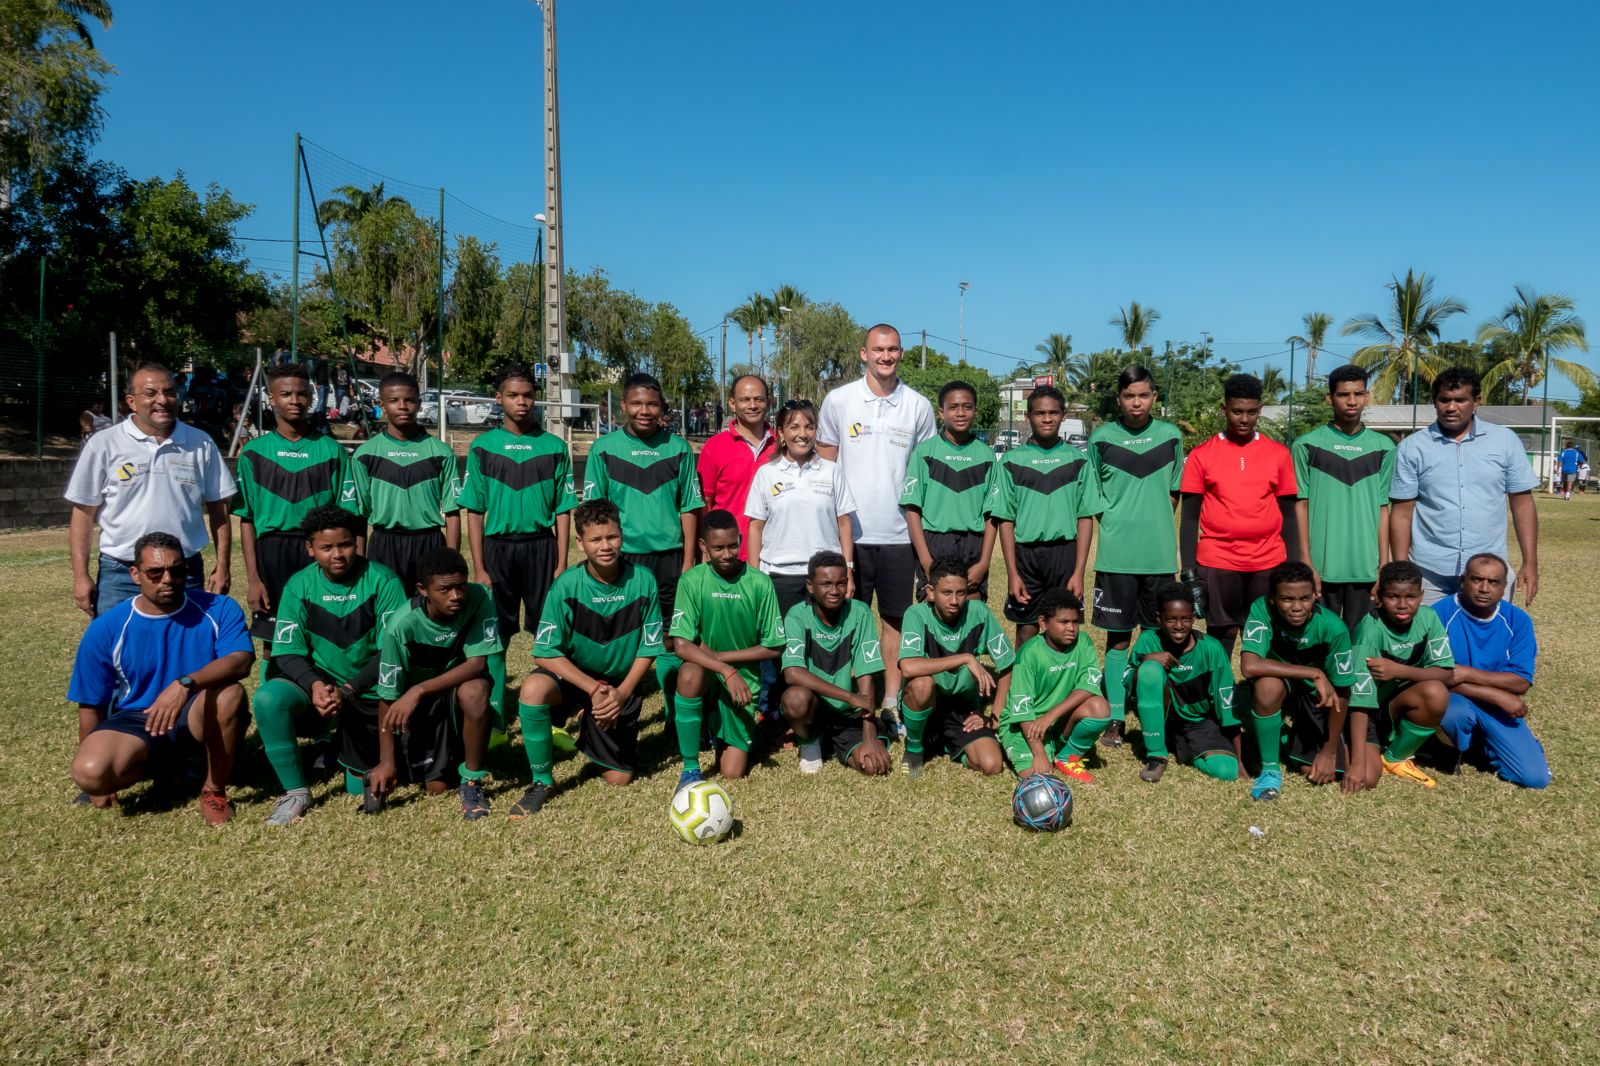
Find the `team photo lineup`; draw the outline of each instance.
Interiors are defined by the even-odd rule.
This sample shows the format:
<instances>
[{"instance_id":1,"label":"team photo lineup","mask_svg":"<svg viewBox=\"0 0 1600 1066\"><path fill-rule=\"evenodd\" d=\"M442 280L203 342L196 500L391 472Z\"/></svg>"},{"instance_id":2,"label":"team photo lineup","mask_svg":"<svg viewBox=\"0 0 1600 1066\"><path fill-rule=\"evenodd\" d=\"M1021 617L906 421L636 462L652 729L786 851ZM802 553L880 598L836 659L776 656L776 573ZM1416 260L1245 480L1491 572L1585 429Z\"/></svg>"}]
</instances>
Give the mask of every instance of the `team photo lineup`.
<instances>
[{"instance_id":1,"label":"team photo lineup","mask_svg":"<svg viewBox=\"0 0 1600 1066\"><path fill-rule=\"evenodd\" d=\"M689 841L722 839L734 826L726 783L758 771L922 776L930 760L946 759L982 775L1017 774L1014 820L1032 830L1070 824L1072 791L1105 774L1197 773L1269 802L1291 787L1434 789L1464 761L1522 788L1545 788L1552 773L1527 719L1538 644L1525 606L1538 594L1536 478L1513 432L1475 417L1481 385L1472 369L1444 369L1431 383L1435 421L1398 442L1362 424L1369 372L1352 364L1327 375L1332 421L1283 445L1257 432L1262 384L1241 373L1224 383L1223 430L1185 454L1181 429L1159 418L1155 376L1133 363L1117 379L1117 417L1094 429L1083 451L1061 435L1065 397L1049 384L1028 394L1026 443L1000 451L973 433L978 391L951 380L933 404L899 379L900 333L879 323L861 341L862 374L821 398L771 404L766 383L751 374L728 383L729 418L698 451L669 428L662 386L644 373L621 383L622 424L597 440L578 474L566 443L542 427L534 374L510 365L496 382L505 424L475 438L464 460L419 423L421 392L410 374L392 372L377 383L384 428L351 452L313 424L312 385L303 366L284 362L265 375L275 429L246 443L232 475L210 438L179 422L176 383L162 366L140 366L129 379L130 416L88 438L69 485L75 602L93 618L76 651L66 698L79 707L79 743L70 768L80 804L104 808L145 778L157 789L199 778L199 810L209 826L230 821L229 781L252 722L280 792L266 822L285 827L313 815L312 775L341 772L353 806L375 816L396 793L457 794L463 819L529 819L566 804L603 802L603 790L650 772L638 743L645 695L658 690L681 765L670 807L674 828ZM490 755L509 735L526 753L526 778L491 789ZM247 575L244 609L229 594L234 519ZM575 751L587 772L557 792L554 762ZM517 632L532 635L532 661L507 658ZM1520 551L1513 571L1507 545L1507 507ZM88 569L98 523L98 574Z\"/></svg>"}]
</instances>

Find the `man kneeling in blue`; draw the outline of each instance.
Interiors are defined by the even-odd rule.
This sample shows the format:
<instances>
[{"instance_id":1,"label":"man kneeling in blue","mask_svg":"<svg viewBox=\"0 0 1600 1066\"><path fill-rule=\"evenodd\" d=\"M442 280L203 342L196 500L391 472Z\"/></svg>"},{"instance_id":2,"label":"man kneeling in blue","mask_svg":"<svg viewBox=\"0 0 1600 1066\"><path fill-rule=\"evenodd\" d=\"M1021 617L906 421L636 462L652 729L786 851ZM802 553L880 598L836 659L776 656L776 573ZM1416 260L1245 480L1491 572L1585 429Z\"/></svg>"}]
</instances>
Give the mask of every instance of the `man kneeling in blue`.
<instances>
[{"instance_id":1,"label":"man kneeling in blue","mask_svg":"<svg viewBox=\"0 0 1600 1066\"><path fill-rule=\"evenodd\" d=\"M1457 594L1433 604L1448 634L1455 661L1449 701L1440 729L1466 760L1484 759L1498 776L1518 786L1542 790L1550 784L1551 774L1543 748L1527 724L1528 705L1525 696L1532 687L1537 649L1533 624L1527 612L1503 599L1510 568L1497 554L1481 553L1468 558Z\"/></svg>"},{"instance_id":2,"label":"man kneeling in blue","mask_svg":"<svg viewBox=\"0 0 1600 1066\"><path fill-rule=\"evenodd\" d=\"M94 618L78 647L67 699L80 705L80 744L72 764L72 777L97 806L112 806L116 793L151 775L177 775L182 757L204 749L207 778L200 797L201 814L208 825L222 825L234 815L225 791L247 719L247 700L240 682L248 675L255 655L242 609L231 598L185 587L186 565L181 543L171 534L152 531L137 540L130 569L140 593Z\"/></svg>"}]
</instances>

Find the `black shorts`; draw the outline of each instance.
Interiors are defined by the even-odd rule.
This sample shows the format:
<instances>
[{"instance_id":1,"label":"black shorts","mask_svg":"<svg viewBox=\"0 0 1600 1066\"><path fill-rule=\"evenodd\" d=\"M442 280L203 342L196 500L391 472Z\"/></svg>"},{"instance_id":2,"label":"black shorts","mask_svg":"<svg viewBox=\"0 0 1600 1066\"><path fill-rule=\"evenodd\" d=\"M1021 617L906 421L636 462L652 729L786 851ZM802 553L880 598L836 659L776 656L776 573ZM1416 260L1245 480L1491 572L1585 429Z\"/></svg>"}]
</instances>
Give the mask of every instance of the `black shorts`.
<instances>
[{"instance_id":1,"label":"black shorts","mask_svg":"<svg viewBox=\"0 0 1600 1066\"><path fill-rule=\"evenodd\" d=\"M421 703L410 717L406 728L395 740L395 757L397 777L400 783L422 784L434 780L454 780L462 750L453 719L454 692L441 694ZM346 702L338 716L339 762L351 771L364 777L380 762L378 702L358 699Z\"/></svg>"},{"instance_id":2,"label":"black shorts","mask_svg":"<svg viewBox=\"0 0 1600 1066\"><path fill-rule=\"evenodd\" d=\"M550 709L553 725L563 725L575 714L579 714L577 748L589 760L605 768L629 774L637 773L639 722L643 698L636 692L624 705L618 719L608 729L600 727L589 712L590 702L589 695L577 686L538 669L555 680L561 693L561 705ZM609 680L613 687L621 683L617 680Z\"/></svg>"},{"instance_id":3,"label":"black shorts","mask_svg":"<svg viewBox=\"0 0 1600 1066\"><path fill-rule=\"evenodd\" d=\"M1092 624L1108 632L1129 633L1137 626L1142 629L1154 628L1158 623L1156 597L1157 589L1173 580L1173 574L1129 574L1102 572L1097 571L1093 596Z\"/></svg>"},{"instance_id":4,"label":"black shorts","mask_svg":"<svg viewBox=\"0 0 1600 1066\"><path fill-rule=\"evenodd\" d=\"M1177 714L1170 714L1167 720L1166 733L1169 749L1180 764L1191 765L1200 756L1210 753L1234 753L1232 741L1217 720L1209 717L1194 722Z\"/></svg>"},{"instance_id":5,"label":"black shorts","mask_svg":"<svg viewBox=\"0 0 1600 1066\"><path fill-rule=\"evenodd\" d=\"M446 547L443 529L436 527L420 530L391 529L373 526L369 534L367 548L368 559L386 566L399 577L405 594L409 597L417 594L416 564L422 555L431 550Z\"/></svg>"},{"instance_id":6,"label":"black shorts","mask_svg":"<svg viewBox=\"0 0 1600 1066\"><path fill-rule=\"evenodd\" d=\"M813 718L816 736L841 764L848 766L850 757L865 740L864 724L866 717L856 714L842 714L827 706L818 697ZM880 714L876 718L877 738L887 745L890 735L887 719Z\"/></svg>"},{"instance_id":7,"label":"black shorts","mask_svg":"<svg viewBox=\"0 0 1600 1066\"><path fill-rule=\"evenodd\" d=\"M553 581L553 569L557 559L557 544L551 532L536 534L484 536L484 568L493 580L492 591L501 637L506 640L519 631L519 607L525 620L521 628L535 633L546 597Z\"/></svg>"},{"instance_id":8,"label":"black shorts","mask_svg":"<svg viewBox=\"0 0 1600 1066\"><path fill-rule=\"evenodd\" d=\"M266 589L272 612L252 612L251 636L270 643L274 638L274 615L279 606L283 591L290 578L313 562L307 552L305 537L299 531L258 534L255 540L256 571Z\"/></svg>"},{"instance_id":9,"label":"black shorts","mask_svg":"<svg viewBox=\"0 0 1600 1066\"><path fill-rule=\"evenodd\" d=\"M1015 544L1015 552L1018 572L1030 601L1025 605L1018 603L1008 595L1003 608L1006 619L1016 624L1032 624L1037 616L1037 602L1044 591L1056 588L1065 589L1076 567L1077 553L1076 539Z\"/></svg>"},{"instance_id":10,"label":"black shorts","mask_svg":"<svg viewBox=\"0 0 1600 1066\"><path fill-rule=\"evenodd\" d=\"M1372 582L1334 582L1322 581L1321 603L1342 620L1350 631L1354 631L1362 619L1372 612L1373 606L1370 594Z\"/></svg>"},{"instance_id":11,"label":"black shorts","mask_svg":"<svg viewBox=\"0 0 1600 1066\"><path fill-rule=\"evenodd\" d=\"M936 561L942 557L951 556L960 559L969 570L979 561L984 537L983 533L958 531L954 532L924 532L924 538L932 560ZM925 590L928 584L927 575L923 574L919 566L916 577L915 594L917 603L925 598ZM987 600L987 575L984 580L971 588L980 599Z\"/></svg>"},{"instance_id":12,"label":"black shorts","mask_svg":"<svg viewBox=\"0 0 1600 1066\"><path fill-rule=\"evenodd\" d=\"M856 576L855 600L871 605L876 591L879 616L894 620L902 619L913 603L917 562L914 549L908 544L859 544L855 546Z\"/></svg>"},{"instance_id":13,"label":"black shorts","mask_svg":"<svg viewBox=\"0 0 1600 1066\"><path fill-rule=\"evenodd\" d=\"M1243 625L1253 602L1267 594L1270 569L1257 571L1239 571L1202 566L1197 568L1197 576L1204 584L1207 594L1206 622L1208 631L1211 627L1237 628Z\"/></svg>"},{"instance_id":14,"label":"black shorts","mask_svg":"<svg viewBox=\"0 0 1600 1066\"><path fill-rule=\"evenodd\" d=\"M682 548L662 551L637 553L624 551L622 556L625 560L650 572L655 578L661 615L664 625L664 631L670 631L674 620L676 590L683 573L682 567L683 557Z\"/></svg>"},{"instance_id":15,"label":"black shorts","mask_svg":"<svg viewBox=\"0 0 1600 1066\"><path fill-rule=\"evenodd\" d=\"M1315 690L1308 690L1296 682L1289 682L1289 691L1282 708L1288 728L1288 734L1285 753L1288 760L1302 764L1310 764L1327 739L1327 711L1315 705ZM1379 745L1376 713L1368 712L1366 742L1370 745ZM1346 769L1347 737L1341 737L1338 755L1337 768L1341 773ZM1348 690L1341 690L1341 695L1348 696Z\"/></svg>"},{"instance_id":16,"label":"black shorts","mask_svg":"<svg viewBox=\"0 0 1600 1066\"><path fill-rule=\"evenodd\" d=\"M995 730L985 725L975 730L965 729L965 718L979 710L979 705L967 698L938 693L925 728L923 750L925 759L943 752L956 762L964 761L965 748L975 741L985 738L998 740Z\"/></svg>"},{"instance_id":17,"label":"black shorts","mask_svg":"<svg viewBox=\"0 0 1600 1066\"><path fill-rule=\"evenodd\" d=\"M200 694L192 694L180 711L173 727L161 735L153 735L145 728L146 711L114 711L95 726L91 732L114 732L135 737L143 742L147 749L145 778L174 776L190 758L204 759L204 747L193 735L188 726L190 711Z\"/></svg>"},{"instance_id":18,"label":"black shorts","mask_svg":"<svg viewBox=\"0 0 1600 1066\"><path fill-rule=\"evenodd\" d=\"M793 606L805 600L807 575L803 574L771 574L770 576L775 590L779 617L784 618Z\"/></svg>"}]
</instances>

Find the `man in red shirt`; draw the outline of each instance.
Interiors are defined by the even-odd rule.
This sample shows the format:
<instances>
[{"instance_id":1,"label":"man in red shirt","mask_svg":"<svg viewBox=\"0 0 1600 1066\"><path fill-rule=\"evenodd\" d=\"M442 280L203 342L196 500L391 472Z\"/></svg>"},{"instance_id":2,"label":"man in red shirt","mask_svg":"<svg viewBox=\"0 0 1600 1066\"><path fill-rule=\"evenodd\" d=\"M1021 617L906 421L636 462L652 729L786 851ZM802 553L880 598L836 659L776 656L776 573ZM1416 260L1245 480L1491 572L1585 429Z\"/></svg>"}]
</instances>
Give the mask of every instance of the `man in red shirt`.
<instances>
[{"instance_id":1,"label":"man in red shirt","mask_svg":"<svg viewBox=\"0 0 1600 1066\"><path fill-rule=\"evenodd\" d=\"M1268 572L1287 559L1299 559L1295 506L1297 487L1290 449L1255 432L1261 408L1262 383L1252 375L1236 374L1224 382L1225 431L1199 445L1189 454L1181 479L1180 556L1184 582L1199 581L1206 591L1205 617L1209 634L1221 641L1231 656L1237 633L1254 601L1268 593Z\"/></svg>"},{"instance_id":2,"label":"man in red shirt","mask_svg":"<svg viewBox=\"0 0 1600 1066\"><path fill-rule=\"evenodd\" d=\"M767 421L769 395L765 381L754 375L744 375L734 381L731 392L731 408L735 416L726 431L716 432L707 440L698 457L697 470L705 503L703 514L720 509L729 511L737 517L741 541L739 559L746 559L749 519L745 511L746 499L758 466L772 458L777 441Z\"/></svg>"}]
</instances>

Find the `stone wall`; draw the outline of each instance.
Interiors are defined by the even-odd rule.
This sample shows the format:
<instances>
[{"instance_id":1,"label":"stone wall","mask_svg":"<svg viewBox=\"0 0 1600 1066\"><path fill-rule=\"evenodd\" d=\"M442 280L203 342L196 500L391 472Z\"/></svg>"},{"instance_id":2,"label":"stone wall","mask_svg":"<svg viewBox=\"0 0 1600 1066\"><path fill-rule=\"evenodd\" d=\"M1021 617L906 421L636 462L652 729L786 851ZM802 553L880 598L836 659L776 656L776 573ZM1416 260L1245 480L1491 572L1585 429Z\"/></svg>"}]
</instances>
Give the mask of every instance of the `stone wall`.
<instances>
[{"instance_id":1,"label":"stone wall","mask_svg":"<svg viewBox=\"0 0 1600 1066\"><path fill-rule=\"evenodd\" d=\"M67 525L73 506L62 496L76 460L68 459L0 459L0 529L35 528Z\"/></svg>"}]
</instances>

